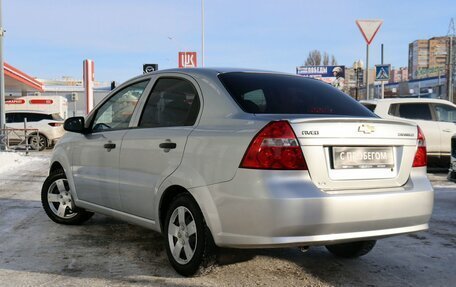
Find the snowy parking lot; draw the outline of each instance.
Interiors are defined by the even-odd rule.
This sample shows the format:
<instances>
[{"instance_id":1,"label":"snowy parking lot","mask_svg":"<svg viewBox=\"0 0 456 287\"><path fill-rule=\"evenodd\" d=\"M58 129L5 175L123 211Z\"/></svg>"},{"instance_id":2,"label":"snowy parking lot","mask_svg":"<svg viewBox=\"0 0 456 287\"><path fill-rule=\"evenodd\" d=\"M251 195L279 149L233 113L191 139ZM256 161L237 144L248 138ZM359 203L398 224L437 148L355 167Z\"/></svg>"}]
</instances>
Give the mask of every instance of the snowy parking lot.
<instances>
[{"instance_id":1,"label":"snowy parking lot","mask_svg":"<svg viewBox=\"0 0 456 287\"><path fill-rule=\"evenodd\" d=\"M97 214L83 226L65 226L56 224L48 218L41 207L40 196L41 186L47 174L47 168L50 151L31 154L27 157L18 154L0 153L0 286L215 286L455 286L456 276L456 184L446 181L446 173L428 173L436 191L434 211L429 231L383 239L379 241L373 251L364 257L354 260L344 260L333 257L322 247L315 247L304 253L295 248L268 250L221 250L218 257L218 264L199 277L185 278L177 274L168 263L162 238L154 232Z\"/></svg>"}]
</instances>

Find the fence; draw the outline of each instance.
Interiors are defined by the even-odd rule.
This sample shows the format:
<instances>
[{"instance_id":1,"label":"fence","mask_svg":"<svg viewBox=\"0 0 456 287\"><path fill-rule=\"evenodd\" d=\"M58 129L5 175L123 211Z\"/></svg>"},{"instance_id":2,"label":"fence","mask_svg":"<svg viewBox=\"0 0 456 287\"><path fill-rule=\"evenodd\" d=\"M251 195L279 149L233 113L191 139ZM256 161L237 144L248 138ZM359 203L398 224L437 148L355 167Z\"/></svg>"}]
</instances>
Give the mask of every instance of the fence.
<instances>
[{"instance_id":1,"label":"fence","mask_svg":"<svg viewBox=\"0 0 456 287\"><path fill-rule=\"evenodd\" d=\"M0 129L0 150L25 150L27 154L31 150L40 150L39 143L40 142L39 135L39 130L30 128L20 128L22 129L14 128L9 128L5 127L2 129Z\"/></svg>"}]
</instances>

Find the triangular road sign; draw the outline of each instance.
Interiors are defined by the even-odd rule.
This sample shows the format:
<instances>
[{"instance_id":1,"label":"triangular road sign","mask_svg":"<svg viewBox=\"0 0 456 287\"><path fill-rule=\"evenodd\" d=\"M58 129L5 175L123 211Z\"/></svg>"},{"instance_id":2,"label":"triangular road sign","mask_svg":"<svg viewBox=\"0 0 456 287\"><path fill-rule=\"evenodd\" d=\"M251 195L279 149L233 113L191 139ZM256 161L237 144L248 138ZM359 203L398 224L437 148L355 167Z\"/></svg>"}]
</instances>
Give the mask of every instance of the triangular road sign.
<instances>
[{"instance_id":1,"label":"triangular road sign","mask_svg":"<svg viewBox=\"0 0 456 287\"><path fill-rule=\"evenodd\" d=\"M371 43L379 29L383 22L383 20L356 20L356 23L366 41L368 45Z\"/></svg>"}]
</instances>

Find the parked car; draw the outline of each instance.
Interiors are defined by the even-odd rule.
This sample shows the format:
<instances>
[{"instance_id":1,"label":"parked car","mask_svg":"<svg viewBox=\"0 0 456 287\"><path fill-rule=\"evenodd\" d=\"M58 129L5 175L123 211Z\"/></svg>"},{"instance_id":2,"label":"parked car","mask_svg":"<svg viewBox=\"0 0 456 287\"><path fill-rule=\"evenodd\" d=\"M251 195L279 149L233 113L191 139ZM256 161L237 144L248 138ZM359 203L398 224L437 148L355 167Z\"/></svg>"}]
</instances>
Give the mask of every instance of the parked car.
<instances>
[{"instance_id":1,"label":"parked car","mask_svg":"<svg viewBox=\"0 0 456 287\"><path fill-rule=\"evenodd\" d=\"M51 113L35 111L8 111L5 113L6 117L6 127L14 129L24 129L24 123L26 119L28 129L38 129L38 135L34 136L28 137L29 144L36 149L41 151L48 147L52 147L62 137L65 132L63 128L63 124L64 122L58 113ZM9 136L10 143L16 144L24 140L23 132L18 132L16 133L10 133ZM36 132L32 132L28 135L36 135Z\"/></svg>"},{"instance_id":2,"label":"parked car","mask_svg":"<svg viewBox=\"0 0 456 287\"><path fill-rule=\"evenodd\" d=\"M194 69L160 70L132 79L114 90L85 118L77 117L65 120L65 128L68 132L55 147L48 176L42 188L42 203L47 214L55 223L78 224L87 220L96 212L111 216L164 233L169 261L176 271L185 276L193 275L218 246L238 248L265 248L295 246L326 245L328 250L339 257L357 257L366 254L373 248L377 239L394 235L426 230L433 206L433 190L426 173L426 147L423 133L413 124L381 119L347 95L320 81L292 75L269 72L227 69Z\"/></svg>"},{"instance_id":3,"label":"parked car","mask_svg":"<svg viewBox=\"0 0 456 287\"><path fill-rule=\"evenodd\" d=\"M416 123L423 131L425 138L426 136L427 153L430 159L441 165L448 166L451 148L451 136L456 133L456 105L448 101L439 99L427 99L416 98L400 99L396 98L394 99L382 99L366 101L361 101L362 104L381 117L388 119L404 119Z\"/></svg>"}]
</instances>

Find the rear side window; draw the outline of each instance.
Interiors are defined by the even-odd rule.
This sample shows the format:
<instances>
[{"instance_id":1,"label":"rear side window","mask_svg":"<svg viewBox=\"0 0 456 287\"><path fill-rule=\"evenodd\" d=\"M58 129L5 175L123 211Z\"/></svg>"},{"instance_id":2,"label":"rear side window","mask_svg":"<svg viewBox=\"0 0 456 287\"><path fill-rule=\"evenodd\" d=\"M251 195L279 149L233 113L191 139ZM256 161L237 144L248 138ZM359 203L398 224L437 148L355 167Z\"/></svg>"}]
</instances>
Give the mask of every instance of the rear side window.
<instances>
[{"instance_id":1,"label":"rear side window","mask_svg":"<svg viewBox=\"0 0 456 287\"><path fill-rule=\"evenodd\" d=\"M192 126L195 122L199 112L200 106L199 98L194 87L189 81L178 78L160 78L154 86L145 106L139 124L139 128L161 127L184 126Z\"/></svg>"},{"instance_id":2,"label":"rear side window","mask_svg":"<svg viewBox=\"0 0 456 287\"><path fill-rule=\"evenodd\" d=\"M25 116L29 122L37 122L43 120L53 120L52 115L50 114L44 114L34 113L30 113L28 114L24 114L24 118Z\"/></svg>"},{"instance_id":3,"label":"rear side window","mask_svg":"<svg viewBox=\"0 0 456 287\"><path fill-rule=\"evenodd\" d=\"M432 116L430 108L428 103L405 103L403 104L393 104L390 108L390 114L404 118L412 119L425 120L432 120Z\"/></svg>"},{"instance_id":4,"label":"rear side window","mask_svg":"<svg viewBox=\"0 0 456 287\"><path fill-rule=\"evenodd\" d=\"M327 84L316 80L304 78L296 76L273 74L251 73L239 73L227 73L219 75L219 78L229 93L243 110L248 113L269 114L324 114L365 117L378 117L349 96Z\"/></svg>"}]
</instances>

